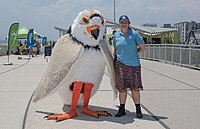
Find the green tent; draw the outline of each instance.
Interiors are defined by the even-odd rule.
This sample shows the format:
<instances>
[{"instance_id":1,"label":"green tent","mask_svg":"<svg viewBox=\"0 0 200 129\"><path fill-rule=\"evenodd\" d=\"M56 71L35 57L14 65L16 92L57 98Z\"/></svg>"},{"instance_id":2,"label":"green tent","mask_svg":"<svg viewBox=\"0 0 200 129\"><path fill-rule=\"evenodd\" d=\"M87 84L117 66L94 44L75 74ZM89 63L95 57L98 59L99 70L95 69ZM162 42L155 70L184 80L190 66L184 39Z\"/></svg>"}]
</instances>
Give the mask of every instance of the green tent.
<instances>
[{"instance_id":1,"label":"green tent","mask_svg":"<svg viewBox=\"0 0 200 129\"><path fill-rule=\"evenodd\" d=\"M22 28L18 30L18 39L26 39L28 34L29 28L25 27L22 27ZM43 38L43 36L34 31L34 39L41 38Z\"/></svg>"}]
</instances>

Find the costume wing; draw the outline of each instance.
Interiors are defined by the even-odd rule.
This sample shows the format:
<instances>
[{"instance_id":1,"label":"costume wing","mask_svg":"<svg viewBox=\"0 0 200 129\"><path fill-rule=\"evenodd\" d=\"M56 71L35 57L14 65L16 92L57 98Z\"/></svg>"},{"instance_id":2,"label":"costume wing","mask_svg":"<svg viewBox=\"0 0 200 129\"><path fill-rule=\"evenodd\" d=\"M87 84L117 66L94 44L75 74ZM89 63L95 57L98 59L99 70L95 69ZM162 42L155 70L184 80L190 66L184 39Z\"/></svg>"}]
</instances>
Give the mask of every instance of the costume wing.
<instances>
[{"instance_id":1,"label":"costume wing","mask_svg":"<svg viewBox=\"0 0 200 129\"><path fill-rule=\"evenodd\" d=\"M117 97L117 92L115 86L116 85L115 80L114 66L113 62L113 58L111 54L111 51L110 51L108 46L106 42L103 40L101 40L100 43L100 49L106 64L106 66L107 66L110 77L110 82L112 87L114 98L115 100Z\"/></svg>"},{"instance_id":2,"label":"costume wing","mask_svg":"<svg viewBox=\"0 0 200 129\"><path fill-rule=\"evenodd\" d=\"M71 37L67 34L67 35L62 36L57 42L53 50L50 62L49 63L47 69L42 78L38 86L34 92L33 102L34 101L36 101L41 98L45 96L54 90L64 78L67 74L71 67L78 57L82 46L75 43L77 41L73 41Z\"/></svg>"}]
</instances>

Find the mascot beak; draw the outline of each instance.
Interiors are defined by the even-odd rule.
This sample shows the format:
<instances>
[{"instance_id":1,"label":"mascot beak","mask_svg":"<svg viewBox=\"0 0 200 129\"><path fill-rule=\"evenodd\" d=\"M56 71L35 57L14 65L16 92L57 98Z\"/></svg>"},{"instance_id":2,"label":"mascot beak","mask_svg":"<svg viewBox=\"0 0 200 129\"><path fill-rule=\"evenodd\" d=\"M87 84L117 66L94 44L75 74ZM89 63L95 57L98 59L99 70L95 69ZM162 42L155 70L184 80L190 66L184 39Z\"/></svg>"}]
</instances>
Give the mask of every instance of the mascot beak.
<instances>
[{"instance_id":1,"label":"mascot beak","mask_svg":"<svg viewBox=\"0 0 200 129\"><path fill-rule=\"evenodd\" d=\"M88 26L87 29L87 30L89 34L89 35L93 36L97 41L99 34L100 30L100 26L96 25L92 26Z\"/></svg>"},{"instance_id":2,"label":"mascot beak","mask_svg":"<svg viewBox=\"0 0 200 129\"><path fill-rule=\"evenodd\" d=\"M99 35L99 29L97 28L91 31L93 37L97 40L97 39Z\"/></svg>"}]
</instances>

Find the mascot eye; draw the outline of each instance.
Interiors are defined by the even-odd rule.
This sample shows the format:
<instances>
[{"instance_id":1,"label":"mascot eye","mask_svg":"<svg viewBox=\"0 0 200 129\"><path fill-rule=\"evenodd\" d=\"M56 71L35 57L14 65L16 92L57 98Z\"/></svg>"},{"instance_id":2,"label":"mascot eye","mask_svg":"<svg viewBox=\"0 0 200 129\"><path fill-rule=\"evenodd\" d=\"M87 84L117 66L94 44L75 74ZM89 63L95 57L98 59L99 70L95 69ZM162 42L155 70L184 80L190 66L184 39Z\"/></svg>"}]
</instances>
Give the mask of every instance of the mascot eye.
<instances>
[{"instance_id":1,"label":"mascot eye","mask_svg":"<svg viewBox=\"0 0 200 129\"><path fill-rule=\"evenodd\" d=\"M81 21L82 24L88 24L89 22L89 18L86 16L84 16Z\"/></svg>"}]
</instances>

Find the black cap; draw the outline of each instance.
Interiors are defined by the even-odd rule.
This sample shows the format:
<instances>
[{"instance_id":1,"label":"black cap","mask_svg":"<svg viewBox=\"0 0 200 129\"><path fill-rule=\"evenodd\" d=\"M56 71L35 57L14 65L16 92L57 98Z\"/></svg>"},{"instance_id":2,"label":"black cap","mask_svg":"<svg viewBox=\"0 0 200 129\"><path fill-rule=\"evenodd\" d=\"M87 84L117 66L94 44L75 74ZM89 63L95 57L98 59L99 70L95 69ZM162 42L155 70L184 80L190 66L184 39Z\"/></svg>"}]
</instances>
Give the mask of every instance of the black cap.
<instances>
[{"instance_id":1,"label":"black cap","mask_svg":"<svg viewBox=\"0 0 200 129\"><path fill-rule=\"evenodd\" d=\"M128 17L129 16L123 15L122 16L121 15L119 19L119 23L122 21L127 21L130 25L130 21Z\"/></svg>"}]
</instances>

